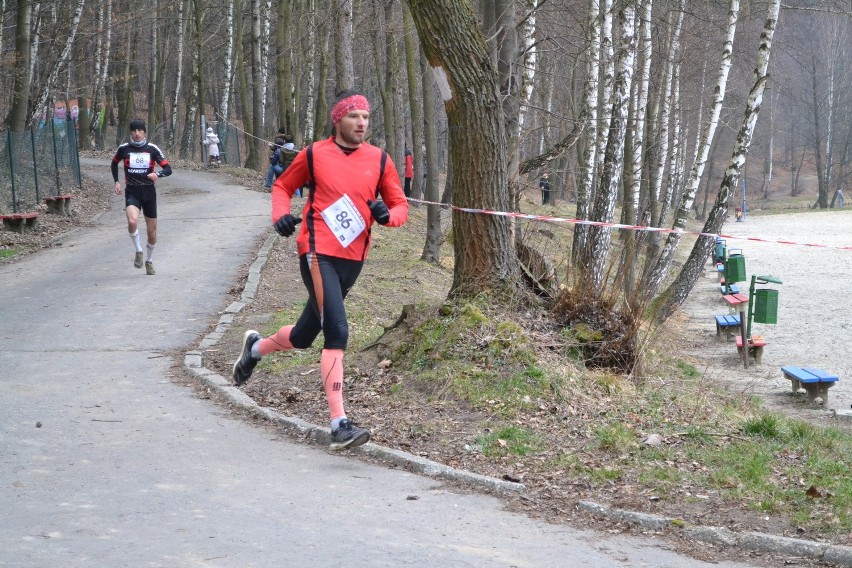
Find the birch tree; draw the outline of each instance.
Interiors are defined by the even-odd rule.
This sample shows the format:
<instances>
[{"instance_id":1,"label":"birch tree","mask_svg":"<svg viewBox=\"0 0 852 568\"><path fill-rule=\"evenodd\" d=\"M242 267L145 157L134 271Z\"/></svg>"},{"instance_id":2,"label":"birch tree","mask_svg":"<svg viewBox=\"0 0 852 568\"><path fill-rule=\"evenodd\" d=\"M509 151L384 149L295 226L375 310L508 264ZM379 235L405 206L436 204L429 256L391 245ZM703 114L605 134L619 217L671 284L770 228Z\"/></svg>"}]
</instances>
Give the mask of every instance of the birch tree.
<instances>
[{"instance_id":1,"label":"birch tree","mask_svg":"<svg viewBox=\"0 0 852 568\"><path fill-rule=\"evenodd\" d=\"M623 170L624 136L626 131L629 97L632 81L636 46L634 1L623 2L619 11L619 26L621 33L615 67L616 75L613 86L609 131L598 190L596 192L592 220L602 222L612 222ZM604 272L609 250L612 228L605 226L591 226L589 232L589 239L583 265L582 283L589 285L588 291L594 299L601 296Z\"/></svg>"},{"instance_id":2,"label":"birch tree","mask_svg":"<svg viewBox=\"0 0 852 568\"><path fill-rule=\"evenodd\" d=\"M683 192L683 198L672 225L676 232L670 233L660 254L642 286L647 298L652 298L657 294L669 270L681 237L681 231L685 228L705 167L719 121L727 88L727 83L733 59L733 46L739 15L739 0L729 0L728 17L725 36L723 40L720 64L716 85L713 92L713 101L707 121L703 127L696 160L693 164Z\"/></svg>"},{"instance_id":3,"label":"birch tree","mask_svg":"<svg viewBox=\"0 0 852 568\"><path fill-rule=\"evenodd\" d=\"M85 2L85 0L78 0L71 22L70 31L58 61L54 65L40 93L34 106L34 110L30 122L39 118L47 114L48 105L51 100L51 95L59 75L68 65L78 26Z\"/></svg>"},{"instance_id":4,"label":"birch tree","mask_svg":"<svg viewBox=\"0 0 852 568\"><path fill-rule=\"evenodd\" d=\"M234 4L234 0L227 0L226 33L227 33L225 62L225 86L223 89L220 107L221 119L227 123L230 115L230 97L233 89L234 73L233 68L235 39Z\"/></svg>"},{"instance_id":5,"label":"birch tree","mask_svg":"<svg viewBox=\"0 0 852 568\"><path fill-rule=\"evenodd\" d=\"M185 33L186 25L184 22L185 5L188 0L178 0L178 32L176 61L177 65L176 76L171 108L171 122L168 139L170 147L175 145L177 135L180 94L181 93L183 77L183 65L185 45Z\"/></svg>"},{"instance_id":6,"label":"birch tree","mask_svg":"<svg viewBox=\"0 0 852 568\"><path fill-rule=\"evenodd\" d=\"M598 80L600 60L600 51L601 25L599 0L590 0L587 28L587 61L586 78L578 121L582 128L582 150L577 185L577 198L576 219L588 219L594 179L598 130ZM580 261L582 253L586 248L586 242L588 227L584 225L576 225L574 233L572 257L576 264Z\"/></svg>"},{"instance_id":7,"label":"birch tree","mask_svg":"<svg viewBox=\"0 0 852 568\"><path fill-rule=\"evenodd\" d=\"M701 232L714 235L719 232L727 215L729 198L736 187L742 169L745 164L768 78L767 72L771 54L772 42L777 24L780 8L780 0L771 0L758 47L753 85L748 95L743 118L734 146L730 162L724 174L716 201ZM715 243L714 237L701 235L697 240L687 261L676 279L664 292L657 318L661 320L672 314L684 301L700 276L709 254Z\"/></svg>"}]
</instances>

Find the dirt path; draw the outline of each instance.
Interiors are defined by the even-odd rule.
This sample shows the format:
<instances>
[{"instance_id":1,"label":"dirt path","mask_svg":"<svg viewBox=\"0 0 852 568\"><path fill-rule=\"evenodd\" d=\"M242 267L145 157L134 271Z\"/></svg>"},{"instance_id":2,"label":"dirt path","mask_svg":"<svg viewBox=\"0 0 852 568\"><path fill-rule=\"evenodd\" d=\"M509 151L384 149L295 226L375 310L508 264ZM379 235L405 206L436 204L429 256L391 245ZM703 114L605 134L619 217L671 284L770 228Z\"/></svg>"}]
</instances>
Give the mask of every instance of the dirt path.
<instances>
[{"instance_id":1,"label":"dirt path","mask_svg":"<svg viewBox=\"0 0 852 568\"><path fill-rule=\"evenodd\" d=\"M721 232L738 238L727 239L728 249L742 248L749 282L740 283L741 290L747 294L752 275L770 275L782 280L783 285L766 285L779 289L778 321L776 325L752 324L752 334L762 334L768 342L760 365L752 365L746 370L732 341L717 340L713 315L729 313L721 297L716 272L709 267L683 307L689 336L697 339L687 343L687 352L707 367L701 369L709 381L723 380L744 393L760 396L767 407L787 414L809 419L833 418L835 409L848 414L852 400L852 357L849 352L852 333L850 298L852 274L852 250L749 241L747 237L837 246L852 246L852 210L758 216L749 216L743 223L729 222ZM809 402L804 394L792 395L790 380L785 379L780 369L782 365L813 366L838 374L841 380L829 391L827 406L819 406ZM836 422L852 426L852 419Z\"/></svg>"}]
</instances>

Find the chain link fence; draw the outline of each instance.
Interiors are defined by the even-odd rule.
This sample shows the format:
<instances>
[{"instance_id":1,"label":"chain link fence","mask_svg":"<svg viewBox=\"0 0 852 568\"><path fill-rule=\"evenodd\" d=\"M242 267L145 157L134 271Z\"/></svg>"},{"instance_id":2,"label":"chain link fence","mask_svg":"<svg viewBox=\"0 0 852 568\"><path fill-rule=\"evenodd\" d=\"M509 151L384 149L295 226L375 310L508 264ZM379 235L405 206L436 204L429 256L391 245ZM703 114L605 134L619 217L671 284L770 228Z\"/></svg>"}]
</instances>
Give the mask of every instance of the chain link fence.
<instances>
[{"instance_id":1,"label":"chain link fence","mask_svg":"<svg viewBox=\"0 0 852 568\"><path fill-rule=\"evenodd\" d=\"M22 132L0 131L0 215L32 211L37 209L44 197L60 195L81 187L81 179L76 121L69 119L49 119L41 125Z\"/></svg>"}]
</instances>

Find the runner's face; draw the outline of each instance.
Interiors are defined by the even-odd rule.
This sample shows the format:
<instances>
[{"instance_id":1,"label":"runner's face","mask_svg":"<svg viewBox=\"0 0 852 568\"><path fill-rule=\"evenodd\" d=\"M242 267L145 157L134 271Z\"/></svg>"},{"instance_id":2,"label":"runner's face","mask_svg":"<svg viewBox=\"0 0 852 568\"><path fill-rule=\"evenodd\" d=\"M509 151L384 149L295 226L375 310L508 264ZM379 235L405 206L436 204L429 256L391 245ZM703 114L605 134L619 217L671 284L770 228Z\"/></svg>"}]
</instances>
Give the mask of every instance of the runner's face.
<instances>
[{"instance_id":1,"label":"runner's face","mask_svg":"<svg viewBox=\"0 0 852 568\"><path fill-rule=\"evenodd\" d=\"M370 113L365 110L353 110L343 117L338 123L336 127L337 134L336 141L343 146L348 147L357 147L365 141L367 128L368 129Z\"/></svg>"},{"instance_id":2,"label":"runner's face","mask_svg":"<svg viewBox=\"0 0 852 568\"><path fill-rule=\"evenodd\" d=\"M135 129L131 130L131 137L134 142L139 142L145 139L145 131L141 129Z\"/></svg>"}]
</instances>

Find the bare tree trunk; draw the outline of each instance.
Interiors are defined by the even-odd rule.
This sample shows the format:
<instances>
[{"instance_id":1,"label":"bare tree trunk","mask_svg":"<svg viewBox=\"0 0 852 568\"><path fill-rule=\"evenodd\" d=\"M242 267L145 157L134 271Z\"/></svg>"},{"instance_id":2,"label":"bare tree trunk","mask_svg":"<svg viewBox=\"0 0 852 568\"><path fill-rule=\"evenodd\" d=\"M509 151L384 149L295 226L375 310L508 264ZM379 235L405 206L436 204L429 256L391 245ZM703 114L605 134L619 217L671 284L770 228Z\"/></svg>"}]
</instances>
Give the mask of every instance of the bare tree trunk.
<instances>
[{"instance_id":1,"label":"bare tree trunk","mask_svg":"<svg viewBox=\"0 0 852 568\"><path fill-rule=\"evenodd\" d=\"M260 24L260 47L261 51L260 58L261 66L260 71L261 83L260 126L257 130L256 135L263 139L266 125L271 119L267 117L268 100L270 88L269 73L270 64L269 59L271 36L272 0L264 0L266 1L258 5ZM280 123L285 123L283 114L280 118ZM284 93L279 93L279 97L283 97Z\"/></svg>"},{"instance_id":2,"label":"bare tree trunk","mask_svg":"<svg viewBox=\"0 0 852 568\"><path fill-rule=\"evenodd\" d=\"M821 94L817 80L817 65L816 54L812 54L811 59L812 101L812 105L814 121L814 157L818 182L818 195L817 204L822 209L828 208L827 198L828 190L825 184L825 169L823 155L823 135L820 117L821 113L821 106L819 102Z\"/></svg>"},{"instance_id":3,"label":"bare tree trunk","mask_svg":"<svg viewBox=\"0 0 852 568\"><path fill-rule=\"evenodd\" d=\"M659 132L657 136L657 147L654 160L650 174L649 202L651 214L650 221L651 226L660 226L662 212L664 208L662 190L666 160L669 149L669 133L671 117L671 98L673 90L673 82L680 44L680 38L684 14L683 7L683 0L678 0L676 6L669 15L669 47L665 62L663 78L663 92L660 96ZM649 241L653 244L658 240L655 235L650 235ZM650 256L655 257L654 246L650 246Z\"/></svg>"},{"instance_id":4,"label":"bare tree trunk","mask_svg":"<svg viewBox=\"0 0 852 568\"><path fill-rule=\"evenodd\" d=\"M104 0L98 11L98 29L103 30L97 37L96 44L95 67L93 95L94 116L97 122L94 128L95 138L95 148L104 150L105 144L106 115L110 106L109 99L106 95L107 75L109 66L112 32L112 0Z\"/></svg>"},{"instance_id":5,"label":"bare tree trunk","mask_svg":"<svg viewBox=\"0 0 852 568\"><path fill-rule=\"evenodd\" d=\"M30 81L29 69L30 65L30 43L32 8L31 0L18 0L17 5L15 41L15 64L13 68L14 77L13 82L13 93L10 114L8 120L9 127L12 132L23 132L26 128L29 99Z\"/></svg>"},{"instance_id":6,"label":"bare tree trunk","mask_svg":"<svg viewBox=\"0 0 852 568\"><path fill-rule=\"evenodd\" d=\"M507 179L506 138L500 104L496 73L490 61L484 38L478 29L469 5L451 0L409 0L412 15L435 79L441 91L449 122L456 126L450 130L450 166L453 170L454 204L462 208L480 208L497 211L506 211L510 204L506 191ZM499 301L515 299L522 283L509 220L502 216L474 215L454 209L453 213L454 277L449 296L457 298L469 298L484 294ZM430 176L438 164L428 163Z\"/></svg>"},{"instance_id":7,"label":"bare tree trunk","mask_svg":"<svg viewBox=\"0 0 852 568\"><path fill-rule=\"evenodd\" d=\"M336 17L337 29L335 45L335 66L336 92L355 88L354 69L352 54L352 0L336 0Z\"/></svg>"},{"instance_id":8,"label":"bare tree trunk","mask_svg":"<svg viewBox=\"0 0 852 568\"><path fill-rule=\"evenodd\" d=\"M315 139L314 123L314 113L315 101L314 94L316 91L315 84L316 64L316 11L315 0L308 0L308 13L307 52L308 67L307 70L307 99L305 105L306 112L304 126L304 138L299 139L309 142ZM327 33L323 36L327 39ZM326 83L320 82L321 86ZM325 96L320 98L324 100Z\"/></svg>"},{"instance_id":9,"label":"bare tree trunk","mask_svg":"<svg viewBox=\"0 0 852 568\"><path fill-rule=\"evenodd\" d=\"M318 97L316 104L316 113L314 125L314 139L325 137L330 129L329 124L330 119L329 112L329 102L324 90L322 96ZM326 33L321 40L323 44L320 53L320 70L318 84L326 86L329 82L330 67L329 54L329 48L330 34Z\"/></svg>"},{"instance_id":10,"label":"bare tree trunk","mask_svg":"<svg viewBox=\"0 0 852 568\"><path fill-rule=\"evenodd\" d=\"M597 176L601 175L603 168L604 156L610 133L611 112L613 85L615 70L613 39L614 35L613 26L613 0L597 0L600 4L601 32L601 71L600 84L599 125L597 130L595 171ZM595 188L600 187L599 183L593 183L592 188L593 194L589 197L592 202L596 201Z\"/></svg>"},{"instance_id":11,"label":"bare tree trunk","mask_svg":"<svg viewBox=\"0 0 852 568\"><path fill-rule=\"evenodd\" d=\"M289 2L281 2L278 6L276 13L275 42L275 58L270 64L275 71L277 98L277 111L280 125L286 125L288 132L294 135L294 139L300 144L301 136L298 132L298 117L294 103L294 96L295 90L292 83L292 63L294 59L294 54L291 45L291 35L290 31L293 5Z\"/></svg>"},{"instance_id":12,"label":"bare tree trunk","mask_svg":"<svg viewBox=\"0 0 852 568\"><path fill-rule=\"evenodd\" d=\"M223 89L220 107L221 120L228 122L230 114L230 99L233 88L234 76L234 55L235 39L234 0L227 0L227 10L226 29L227 35L225 61L225 85Z\"/></svg>"},{"instance_id":13,"label":"bare tree trunk","mask_svg":"<svg viewBox=\"0 0 852 568\"><path fill-rule=\"evenodd\" d=\"M425 81L425 76L428 72L428 66L421 68L421 59L419 43L416 36L416 32L409 8L407 4L403 6L403 33L408 85L408 101L411 118L411 149L413 154L414 172L414 177L412 181L411 196L418 200L424 196L423 177L420 168L424 158L424 129L429 127L428 123L424 125L424 113L426 102L426 95L421 86ZM432 135L437 137L437 127L433 121L432 126ZM431 120L435 120L435 109L431 108ZM436 104L434 93L430 93L432 104ZM428 215L427 211L427 242L429 238ZM438 229L440 232L440 218L438 218ZM434 191L437 200L437 184ZM429 81L431 86L431 75Z\"/></svg>"},{"instance_id":14,"label":"bare tree trunk","mask_svg":"<svg viewBox=\"0 0 852 568\"><path fill-rule=\"evenodd\" d=\"M713 105L707 122L703 128L703 133L699 146L698 156L691 169L684 192L683 198L671 228L681 230L685 228L704 170L708 155L711 149L726 93L727 81L732 64L733 42L737 26L739 10L739 0L730 0L729 4L727 28L721 55L721 62L714 94ZM670 233L660 254L642 287L646 298L653 298L659 290L669 270L681 236L679 232Z\"/></svg>"},{"instance_id":15,"label":"bare tree trunk","mask_svg":"<svg viewBox=\"0 0 852 568\"><path fill-rule=\"evenodd\" d=\"M780 0L772 0L761 36L754 74L754 84L748 96L742 124L739 130L729 165L724 175L716 201L702 232L710 234L718 233L724 222L727 213L729 196L737 184L741 170L745 163L768 78L767 71L770 59L772 42L780 9ZM715 243L711 236L699 236L686 263L676 279L664 293L657 316L658 320L662 321L672 314L685 300L697 281L706 263L707 257Z\"/></svg>"},{"instance_id":16,"label":"bare tree trunk","mask_svg":"<svg viewBox=\"0 0 852 568\"><path fill-rule=\"evenodd\" d=\"M174 90L174 96L172 100L171 111L171 127L169 132L168 143L169 146L174 146L177 139L177 134L180 96L182 87L183 75L183 64L185 45L185 36L186 24L184 20L185 6L186 0L178 0L178 39L177 54L176 58L177 66L176 80Z\"/></svg>"},{"instance_id":17,"label":"bare tree trunk","mask_svg":"<svg viewBox=\"0 0 852 568\"><path fill-rule=\"evenodd\" d=\"M85 0L79 0L72 18L70 30L63 49L59 58L52 70L34 106L34 112L30 120L31 123L39 117L46 115L48 107L55 84L60 73L65 69L69 62L75 37L79 24Z\"/></svg>"},{"instance_id":18,"label":"bare tree trunk","mask_svg":"<svg viewBox=\"0 0 852 568\"><path fill-rule=\"evenodd\" d=\"M424 119L424 131L426 152L426 159L433 164L438 163L438 135L436 110L437 104L434 83L431 70L424 54L420 53L419 60L421 72L417 74L421 77L423 97ZM427 232L421 259L434 264L440 264L440 249L443 239L441 227L441 205L427 205ZM430 168L427 172L425 187L425 199L436 204L440 198L437 168ZM422 177L415 169L415 177ZM410 13L406 7L409 18Z\"/></svg>"},{"instance_id":19,"label":"bare tree trunk","mask_svg":"<svg viewBox=\"0 0 852 568\"><path fill-rule=\"evenodd\" d=\"M526 117L528 106L532 98L537 66L537 49L534 35L536 28L536 12L538 5L538 0L525 0L526 18L522 23L521 34L523 45L523 63L520 75L520 104L518 120L519 128L523 128Z\"/></svg>"},{"instance_id":20,"label":"bare tree trunk","mask_svg":"<svg viewBox=\"0 0 852 568\"><path fill-rule=\"evenodd\" d=\"M601 26L599 0L590 0L587 28L588 60L581 109L578 121L583 129L583 150L581 155L580 170L577 183L577 198L576 219L588 219L592 195L592 188L594 183L596 156L596 145L598 126L598 95L600 56ZM575 264L580 261L585 250L588 233L588 227L584 225L576 225L574 231L574 236L572 248L572 258Z\"/></svg>"},{"instance_id":21,"label":"bare tree trunk","mask_svg":"<svg viewBox=\"0 0 852 568\"><path fill-rule=\"evenodd\" d=\"M619 25L621 35L615 68L617 73L614 83L610 126L598 191L596 193L592 221L612 222L624 164L624 142L636 46L634 1L628 1L619 9ZM590 267L590 271L582 273L582 281L590 286L588 293L597 298L601 295L607 258L611 241L611 227L592 226L589 232L589 240L583 266Z\"/></svg>"},{"instance_id":22,"label":"bare tree trunk","mask_svg":"<svg viewBox=\"0 0 852 568\"><path fill-rule=\"evenodd\" d=\"M248 152L246 159L246 168L258 170L262 168L261 156L265 156L265 145L263 141L263 79L262 74L263 62L261 56L262 41L261 28L261 15L260 0L250 0L251 18L252 23L250 40L251 50L251 102L252 128L247 130L249 137L247 144Z\"/></svg>"},{"instance_id":23,"label":"bare tree trunk","mask_svg":"<svg viewBox=\"0 0 852 568\"><path fill-rule=\"evenodd\" d=\"M118 122L115 142L116 146L125 141L129 134L128 128L132 115L135 111L133 92L136 76L132 63L136 58L136 48L139 32L138 27L127 31L126 42L124 46L124 52L118 54L118 59L124 62L123 73L115 80L115 87L118 106Z\"/></svg>"},{"instance_id":24,"label":"bare tree trunk","mask_svg":"<svg viewBox=\"0 0 852 568\"><path fill-rule=\"evenodd\" d=\"M642 39L639 50L641 64L639 82L634 82L635 100L633 105L629 131L631 135L630 140L631 144L629 154L630 162L625 164L626 175L625 194L623 209L622 222L630 224L637 222L644 150L645 122L647 107L653 49L653 45L651 32L652 0L644 0L640 14L641 22L640 31Z\"/></svg>"},{"instance_id":25,"label":"bare tree trunk","mask_svg":"<svg viewBox=\"0 0 852 568\"><path fill-rule=\"evenodd\" d=\"M192 18L190 22L193 42L192 55L192 66L189 97L186 103L186 112L182 140L180 148L180 155L188 159L193 159L200 154L201 145L200 118L205 109L203 80L201 66L201 62L203 41L201 36L202 24L202 0L191 0ZM202 162L207 161L202 155Z\"/></svg>"}]
</instances>

